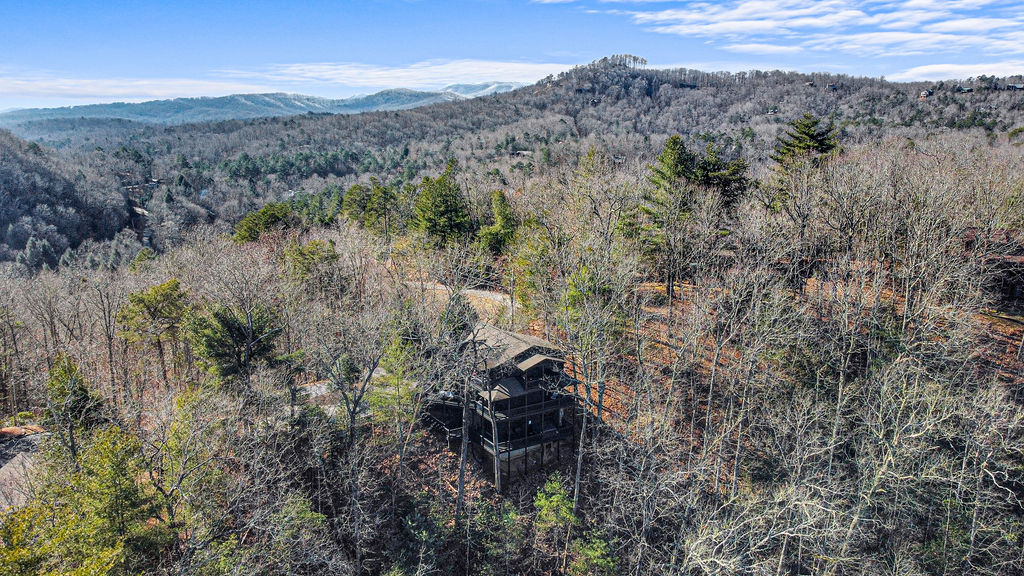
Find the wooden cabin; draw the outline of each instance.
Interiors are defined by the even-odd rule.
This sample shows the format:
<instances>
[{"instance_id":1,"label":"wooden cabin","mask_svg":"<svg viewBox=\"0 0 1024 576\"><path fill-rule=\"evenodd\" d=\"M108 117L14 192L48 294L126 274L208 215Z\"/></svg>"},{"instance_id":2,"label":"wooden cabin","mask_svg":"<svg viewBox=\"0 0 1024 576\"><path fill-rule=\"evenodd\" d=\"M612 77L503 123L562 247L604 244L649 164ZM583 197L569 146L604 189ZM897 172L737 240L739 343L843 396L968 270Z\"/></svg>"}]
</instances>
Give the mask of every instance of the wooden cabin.
<instances>
[{"instance_id":1,"label":"wooden cabin","mask_svg":"<svg viewBox=\"0 0 1024 576\"><path fill-rule=\"evenodd\" d=\"M511 479L556 462L563 456L572 453L578 406L576 398L564 389L571 382L563 373L564 360L556 347L541 338L509 332L487 324L479 324L462 344L462 356L475 365L468 399L455 391L442 391L429 397L426 404L428 418L452 440L467 434L473 455L490 470L499 489ZM468 413L468 421L463 422L463 413Z\"/></svg>"}]
</instances>

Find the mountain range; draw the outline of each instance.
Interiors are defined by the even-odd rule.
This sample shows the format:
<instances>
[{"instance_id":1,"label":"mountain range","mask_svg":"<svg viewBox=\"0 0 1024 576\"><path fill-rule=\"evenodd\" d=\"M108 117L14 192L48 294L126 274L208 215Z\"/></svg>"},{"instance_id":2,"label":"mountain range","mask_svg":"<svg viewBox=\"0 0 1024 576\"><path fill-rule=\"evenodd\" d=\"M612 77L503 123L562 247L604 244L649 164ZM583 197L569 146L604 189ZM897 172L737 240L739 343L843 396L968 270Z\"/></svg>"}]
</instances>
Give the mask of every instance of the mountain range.
<instances>
[{"instance_id":1,"label":"mountain range","mask_svg":"<svg viewBox=\"0 0 1024 576\"><path fill-rule=\"evenodd\" d=\"M181 98L133 103L124 102L51 108L22 109L0 113L0 127L12 127L39 120L68 119L119 119L154 124L169 125L208 121L235 120L296 115L310 113L349 114L372 111L404 110L435 103L462 100L510 91L523 86L523 84L508 82L488 82L476 84L452 84L438 91L421 91L406 89L389 89L372 94L340 99L332 99L287 93L240 94L218 97Z\"/></svg>"}]
</instances>

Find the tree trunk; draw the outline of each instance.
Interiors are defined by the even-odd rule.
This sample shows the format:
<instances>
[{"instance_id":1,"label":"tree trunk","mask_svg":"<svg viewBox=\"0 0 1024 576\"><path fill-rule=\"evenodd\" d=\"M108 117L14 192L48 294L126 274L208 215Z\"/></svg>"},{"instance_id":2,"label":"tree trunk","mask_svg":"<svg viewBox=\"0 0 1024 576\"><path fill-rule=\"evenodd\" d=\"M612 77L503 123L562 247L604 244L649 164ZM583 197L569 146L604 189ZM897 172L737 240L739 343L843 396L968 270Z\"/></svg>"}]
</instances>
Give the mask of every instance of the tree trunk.
<instances>
[{"instance_id":1,"label":"tree trunk","mask_svg":"<svg viewBox=\"0 0 1024 576\"><path fill-rule=\"evenodd\" d=\"M585 436L587 429L587 425L589 418L589 412L585 400L577 454L577 459L574 483L573 500L573 513L575 516L578 512L579 498L584 451L585 443Z\"/></svg>"},{"instance_id":2,"label":"tree trunk","mask_svg":"<svg viewBox=\"0 0 1024 576\"><path fill-rule=\"evenodd\" d=\"M462 399L462 424L460 456L456 508L455 514L457 518L463 513L465 486L465 477L469 443L468 432L468 426L470 414L469 381L468 375L463 384Z\"/></svg>"}]
</instances>

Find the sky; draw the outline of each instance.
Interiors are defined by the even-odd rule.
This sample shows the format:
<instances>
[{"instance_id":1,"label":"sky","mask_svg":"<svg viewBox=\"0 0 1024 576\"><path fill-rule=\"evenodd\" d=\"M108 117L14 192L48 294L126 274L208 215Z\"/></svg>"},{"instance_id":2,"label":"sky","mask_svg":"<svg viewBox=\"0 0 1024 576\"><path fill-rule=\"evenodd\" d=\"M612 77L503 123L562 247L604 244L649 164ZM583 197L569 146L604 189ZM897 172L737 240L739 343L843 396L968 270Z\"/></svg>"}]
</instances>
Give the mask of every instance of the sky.
<instances>
[{"instance_id":1,"label":"sky","mask_svg":"<svg viewBox=\"0 0 1024 576\"><path fill-rule=\"evenodd\" d=\"M1005 76L1024 73L1024 0L716 0L708 2L649 0L312 0L300 2L257 0L105 0L0 0L0 109L264 92L288 92L335 98L371 93L386 88L436 89L449 84L494 81L530 82L612 54L631 54L645 58L649 67L685 67L710 71L775 69L885 77L891 80L965 79L983 74Z\"/></svg>"}]
</instances>

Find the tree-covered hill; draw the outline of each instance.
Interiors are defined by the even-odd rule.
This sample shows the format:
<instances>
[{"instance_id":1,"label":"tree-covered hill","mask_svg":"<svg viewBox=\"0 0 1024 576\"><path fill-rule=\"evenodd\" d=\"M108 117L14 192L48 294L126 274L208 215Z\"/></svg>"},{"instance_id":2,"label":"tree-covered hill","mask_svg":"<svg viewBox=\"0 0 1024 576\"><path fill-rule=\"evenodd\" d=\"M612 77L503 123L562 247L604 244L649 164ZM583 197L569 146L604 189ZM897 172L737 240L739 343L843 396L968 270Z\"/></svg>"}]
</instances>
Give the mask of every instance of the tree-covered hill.
<instances>
[{"instance_id":1,"label":"tree-covered hill","mask_svg":"<svg viewBox=\"0 0 1024 576\"><path fill-rule=\"evenodd\" d=\"M150 214L138 233L148 228L156 247L163 247L193 223L219 218L231 223L253 208L298 194L329 195L333 185L345 188L374 176L398 187L441 172L452 158L458 160L462 177L476 188L501 187L519 188L554 168L572 163L593 146L625 164L646 165L669 136L678 133L691 148L701 149L712 143L726 159L744 158L757 173L766 165L774 142L790 121L808 112L831 122L847 145L894 135L912 139L941 139L958 132L982 134L991 141L1021 142L1024 123L1024 92L1004 90L1014 79L989 78L935 83L900 83L841 75L782 72L712 73L684 69L664 70L646 69L638 58L610 57L515 91L400 110L351 114L317 114L158 126L115 120L52 119L24 123L25 134L44 146L58 147L57 157L71 166L86 166L101 182L117 184L105 194L127 193L130 201ZM395 108L413 104L419 96L399 91L377 95ZM474 204L483 207L488 202L484 193ZM179 107L181 100L154 104ZM277 102L279 113L289 104Z\"/></svg>"},{"instance_id":2,"label":"tree-covered hill","mask_svg":"<svg viewBox=\"0 0 1024 576\"><path fill-rule=\"evenodd\" d=\"M86 239L110 239L128 223L127 205L116 184L80 169L76 170L55 154L37 144L20 140L5 131L0 130L0 240L0 260L18 260L28 267L36 268L42 265L56 266L59 258L69 249L75 248Z\"/></svg>"}]
</instances>

